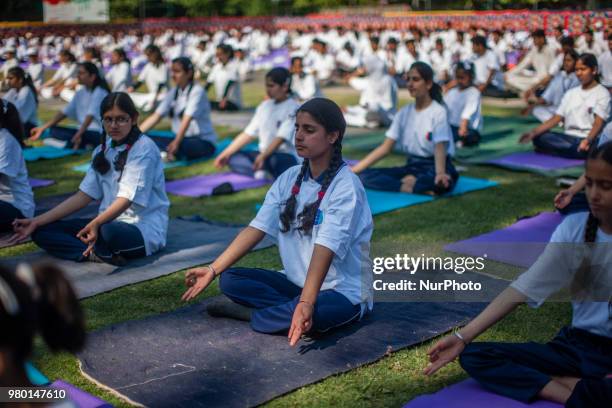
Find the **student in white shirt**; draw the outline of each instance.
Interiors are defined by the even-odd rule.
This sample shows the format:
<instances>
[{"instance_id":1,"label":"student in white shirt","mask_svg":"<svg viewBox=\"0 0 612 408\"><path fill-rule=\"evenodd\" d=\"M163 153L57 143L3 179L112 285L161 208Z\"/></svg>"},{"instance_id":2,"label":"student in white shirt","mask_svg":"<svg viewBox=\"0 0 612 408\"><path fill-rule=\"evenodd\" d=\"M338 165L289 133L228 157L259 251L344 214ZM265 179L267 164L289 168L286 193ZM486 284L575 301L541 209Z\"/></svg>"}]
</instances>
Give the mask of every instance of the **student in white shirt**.
<instances>
[{"instance_id":1,"label":"student in white shirt","mask_svg":"<svg viewBox=\"0 0 612 408\"><path fill-rule=\"evenodd\" d=\"M435 48L430 54L431 65L434 70L436 83L443 84L449 81L451 77L451 70L452 58L451 54L449 50L445 49L443 40L440 38L435 39Z\"/></svg>"},{"instance_id":2,"label":"student in white shirt","mask_svg":"<svg viewBox=\"0 0 612 408\"><path fill-rule=\"evenodd\" d=\"M12 222L18 218L32 217L35 207L33 194L28 179L28 174L23 154L23 130L18 112L15 105L0 98L0 233L12 232Z\"/></svg>"},{"instance_id":3,"label":"student in white shirt","mask_svg":"<svg viewBox=\"0 0 612 408\"><path fill-rule=\"evenodd\" d=\"M323 97L318 81L312 73L307 73L304 71L303 60L302 56L295 56L291 58L291 65L290 70L292 74L291 84L291 88L297 99L301 102L317 97Z\"/></svg>"},{"instance_id":4,"label":"student in white shirt","mask_svg":"<svg viewBox=\"0 0 612 408\"><path fill-rule=\"evenodd\" d=\"M241 83L248 82L253 80L254 71L253 64L249 55L246 49L242 48L237 48L235 51L235 63L237 66L239 77Z\"/></svg>"},{"instance_id":5,"label":"student in white shirt","mask_svg":"<svg viewBox=\"0 0 612 408\"><path fill-rule=\"evenodd\" d=\"M286 68L278 67L267 72L265 80L266 90L268 98L258 106L253 117L248 125L215 160L215 166L220 169L227 164L233 172L260 178L269 178L276 179L286 170L298 163L294 143L294 116L299 106L298 102L293 98L291 90L291 74ZM259 139L258 150L254 152L239 151L254 139ZM228 186L220 185L220 191Z\"/></svg>"},{"instance_id":6,"label":"student in white shirt","mask_svg":"<svg viewBox=\"0 0 612 408\"><path fill-rule=\"evenodd\" d=\"M319 39L314 39L312 43L312 48L305 57L305 64L310 71L314 73L322 87L331 84L333 74L336 68L336 63L334 58L328 51L327 43Z\"/></svg>"},{"instance_id":7,"label":"student in white shirt","mask_svg":"<svg viewBox=\"0 0 612 408\"><path fill-rule=\"evenodd\" d=\"M131 86L128 91L137 108L146 111L152 111L163 100L169 87L170 73L168 68L165 63L160 49L155 45L151 44L146 47L144 51L148 61L139 75L136 83ZM148 93L133 92L140 87L143 83L146 85Z\"/></svg>"},{"instance_id":8,"label":"student in white shirt","mask_svg":"<svg viewBox=\"0 0 612 408\"><path fill-rule=\"evenodd\" d=\"M455 148L453 137L448 121L440 86L433 81L433 71L430 66L422 62L415 62L408 73L408 89L416 101L404 107L398 112L386 134L386 140L352 168L358 174L366 188L419 194L429 192L442 194L453 190L459 176L451 161ZM406 166L388 168L369 168L393 151L396 142L409 157Z\"/></svg>"},{"instance_id":9,"label":"student in white shirt","mask_svg":"<svg viewBox=\"0 0 612 408\"><path fill-rule=\"evenodd\" d=\"M95 149L91 166L79 187L79 191L56 207L33 218L14 221L15 235L12 240L21 240L31 235L36 244L54 256L79 262L86 261L110 263L119 266L126 264L127 260L151 255L163 248L166 243L169 202L165 192L165 184L162 161L156 144L137 128L138 112L129 96L124 93L111 93L104 100L99 110L105 127L101 145ZM94 200L101 200L99 214L93 219L77 219L65 220L64 218L86 206Z\"/></svg>"},{"instance_id":10,"label":"student in white shirt","mask_svg":"<svg viewBox=\"0 0 612 408\"><path fill-rule=\"evenodd\" d=\"M347 41L342 48L336 55L336 62L337 70L340 76L340 77L344 77L358 69L361 64L360 55L356 52L354 47L351 43Z\"/></svg>"},{"instance_id":11,"label":"student in white shirt","mask_svg":"<svg viewBox=\"0 0 612 408\"><path fill-rule=\"evenodd\" d=\"M499 62L493 52L486 48L486 39L481 36L476 36L471 39L473 49L473 53L470 61L474 64L475 70L475 77L474 82L477 88L486 96L498 97L499 96L506 96L503 90L503 86L499 79L500 67Z\"/></svg>"},{"instance_id":12,"label":"student in white shirt","mask_svg":"<svg viewBox=\"0 0 612 408\"><path fill-rule=\"evenodd\" d=\"M573 50L564 54L562 70L557 73L550 82L542 94L535 101L531 102L526 114L530 111L541 123L545 122L553 116L557 110L566 92L573 88L581 85L575 73L575 65L579 55Z\"/></svg>"},{"instance_id":13,"label":"student in white shirt","mask_svg":"<svg viewBox=\"0 0 612 408\"><path fill-rule=\"evenodd\" d=\"M605 50L599 42L595 40L593 31L591 29L587 29L583 34L583 36L579 39L578 50L581 53L589 53L594 55L598 58Z\"/></svg>"},{"instance_id":14,"label":"student in white shirt","mask_svg":"<svg viewBox=\"0 0 612 408\"><path fill-rule=\"evenodd\" d=\"M98 49L94 47L87 47L83 49L82 62L90 62L97 66L101 77L105 77L105 72L101 61L101 57L100 53ZM77 90L81 86L78 82L76 77L66 81L59 95L61 99L69 103L71 102L75 95Z\"/></svg>"},{"instance_id":15,"label":"student in white shirt","mask_svg":"<svg viewBox=\"0 0 612 408\"><path fill-rule=\"evenodd\" d=\"M612 32L608 36L607 41L608 49L604 52L598 57L598 63L600 70L601 84L609 89L612 89Z\"/></svg>"},{"instance_id":16,"label":"student in white shirt","mask_svg":"<svg viewBox=\"0 0 612 408\"><path fill-rule=\"evenodd\" d=\"M554 116L536 128L522 135L520 139L520 143L527 143L532 141L536 150L548 154L570 158L584 158L590 146L602 130L610 114L610 94L608 90L599 84L597 59L591 54L581 54L575 66L576 75L580 81L581 86L570 89L563 97L561 103ZM564 125L564 134L549 131L562 121Z\"/></svg>"},{"instance_id":17,"label":"student in white shirt","mask_svg":"<svg viewBox=\"0 0 612 408\"><path fill-rule=\"evenodd\" d=\"M235 111L240 109L242 105L241 86L241 82L237 64L234 59L234 52L231 46L226 44L222 44L217 47L216 52L217 63L214 65L207 78L205 88L208 91L210 87L214 85L215 94L216 100L211 101L211 108L220 111Z\"/></svg>"},{"instance_id":18,"label":"student in white shirt","mask_svg":"<svg viewBox=\"0 0 612 408\"><path fill-rule=\"evenodd\" d=\"M345 128L342 112L336 104L328 99L314 98L303 104L298 111L295 123L297 153L304 159L302 165L290 168L270 187L263 205L255 218L214 262L207 266L188 271L185 278L188 289L181 299L191 300L204 290L220 274L220 290L233 302L225 300L211 304L208 308L208 314L248 320L255 331L266 333L288 332L289 345L294 346L299 340L301 335L310 332L325 332L333 328L356 321L372 307L371 275L362 275L370 263L369 244L373 227L372 218L363 186L342 160L342 140ZM267 235L277 241L284 270L280 272L261 269L241 268L229 268Z\"/></svg>"},{"instance_id":19,"label":"student in white shirt","mask_svg":"<svg viewBox=\"0 0 612 408\"><path fill-rule=\"evenodd\" d=\"M159 123L163 117L168 116L172 122L172 132L175 138L155 138L156 143L167 150L167 160L174 160L178 158L190 160L211 157L215 151L215 144L217 137L210 118L210 105L205 89L194 80L194 67L190 59L182 56L173 60L171 66L171 74L175 87L171 89L152 115L147 118L141 125L141 129L145 133Z\"/></svg>"},{"instance_id":20,"label":"student in white shirt","mask_svg":"<svg viewBox=\"0 0 612 408\"><path fill-rule=\"evenodd\" d=\"M29 65L26 70L29 75L32 79L33 83L37 90L37 92L41 89L44 81L44 77L45 73L44 65L40 62L38 52L34 49L28 51L28 55Z\"/></svg>"},{"instance_id":21,"label":"student in white shirt","mask_svg":"<svg viewBox=\"0 0 612 408\"><path fill-rule=\"evenodd\" d=\"M10 88L3 98L14 104L17 109L24 128L24 134L29 135L32 129L38 125L38 117L37 115L38 101L36 89L30 76L20 67L13 67L8 71L7 78L7 83Z\"/></svg>"},{"instance_id":22,"label":"student in white shirt","mask_svg":"<svg viewBox=\"0 0 612 408\"><path fill-rule=\"evenodd\" d=\"M468 62L459 62L455 69L455 78L457 82L457 86L448 91L443 98L448 111L449 123L453 134L453 138L458 147L478 145L483 124L483 120L481 112L481 95L478 89L473 85L474 71L474 67L472 63Z\"/></svg>"},{"instance_id":23,"label":"student in white shirt","mask_svg":"<svg viewBox=\"0 0 612 408\"><path fill-rule=\"evenodd\" d=\"M65 85L70 84L70 82L77 78L77 68L76 59L70 51L66 50L59 51L59 58L60 66L53 76L42 85L40 92L41 97L45 99L50 99L59 96Z\"/></svg>"},{"instance_id":24,"label":"student in white shirt","mask_svg":"<svg viewBox=\"0 0 612 408\"><path fill-rule=\"evenodd\" d=\"M591 211L567 216L554 232L547 247L535 264L492 301L482 313L463 328L437 342L428 352L430 363L423 373L430 375L458 357L464 370L488 390L525 403L530 403L538 398L552 401L570 407L603 407L608 405L612 383L603 378L612 373L612 304L610 300L610 280L612 227L612 142L590 151L586 164L587 194ZM471 342L477 337L524 303L537 308L549 297L565 288L570 288L573 313L571 325L562 328L555 338L545 344L532 342L524 343ZM592 381L608 381L608 395L601 394L587 403L584 387Z\"/></svg>"},{"instance_id":25,"label":"student in white shirt","mask_svg":"<svg viewBox=\"0 0 612 408\"><path fill-rule=\"evenodd\" d=\"M355 72L348 80L349 85L361 92L358 106L348 106L345 115L345 119L348 126L363 127L376 127L380 126L384 127L389 126L397 109L397 85L395 81L386 71L384 62L375 55L370 55L364 58L363 68ZM363 73L365 76L358 76Z\"/></svg>"},{"instance_id":26,"label":"student in white shirt","mask_svg":"<svg viewBox=\"0 0 612 408\"><path fill-rule=\"evenodd\" d=\"M109 71L106 75L106 79L111 87L112 92L123 92L132 86L132 75L130 62L125 51L121 48L117 48L111 52L111 67Z\"/></svg>"},{"instance_id":27,"label":"student in white shirt","mask_svg":"<svg viewBox=\"0 0 612 408\"><path fill-rule=\"evenodd\" d=\"M90 62L78 63L78 80L82 87L78 90L70 103L50 121L39 127L32 129L30 140L38 140L48 128L49 130L49 137L66 143L66 146L70 146L76 149L89 146L94 147L100 143L100 134L102 130L100 119L100 104L109 92L108 86L95 65ZM79 124L78 129L56 126L66 118L72 119Z\"/></svg>"},{"instance_id":28,"label":"student in white shirt","mask_svg":"<svg viewBox=\"0 0 612 408\"><path fill-rule=\"evenodd\" d=\"M1 69L2 77L2 89L5 89L7 85L6 80L8 73L10 69L19 65L19 62L16 57L16 49L12 48L8 48L4 53L4 62Z\"/></svg>"},{"instance_id":29,"label":"student in white shirt","mask_svg":"<svg viewBox=\"0 0 612 408\"><path fill-rule=\"evenodd\" d=\"M538 29L532 35L533 43L533 47L525 57L518 64L505 74L505 83L506 87L517 90L520 92L525 92L546 77L549 69L555 58L554 51L546 45L546 36L544 30ZM533 68L529 72L528 68Z\"/></svg>"}]
</instances>

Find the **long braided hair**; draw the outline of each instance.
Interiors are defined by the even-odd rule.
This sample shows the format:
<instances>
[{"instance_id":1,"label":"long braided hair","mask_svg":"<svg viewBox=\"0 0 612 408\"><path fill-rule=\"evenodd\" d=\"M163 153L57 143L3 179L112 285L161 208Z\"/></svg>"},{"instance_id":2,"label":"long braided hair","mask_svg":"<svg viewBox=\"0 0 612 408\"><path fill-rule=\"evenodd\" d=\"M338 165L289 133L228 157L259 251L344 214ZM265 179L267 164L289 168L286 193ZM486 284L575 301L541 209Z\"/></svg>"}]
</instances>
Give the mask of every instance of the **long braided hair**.
<instances>
[{"instance_id":1,"label":"long braided hair","mask_svg":"<svg viewBox=\"0 0 612 408\"><path fill-rule=\"evenodd\" d=\"M323 181L315 201L305 205L301 213L297 215L299 231L307 235L311 235L320 205L330 185L338 171L343 166L342 153L342 141L346 127L346 123L341 110L333 101L325 98L314 98L304 103L297 111L296 115L302 112L308 113L329 133L338 131L338 137L333 146L333 153L328 168L325 172ZM284 210L280 213L280 219L282 226L281 230L284 234L291 229L291 225L296 218L297 198L304 178L309 169L309 159L305 158L303 162L300 171L292 188L291 193L285 204Z\"/></svg>"},{"instance_id":2,"label":"long braided hair","mask_svg":"<svg viewBox=\"0 0 612 408\"><path fill-rule=\"evenodd\" d=\"M141 136L141 132L135 122L138 112L132 100L127 93L121 92L113 92L106 96L102 102L100 108L100 117L116 106L131 117L135 121L128 135L122 140L118 142L113 141L111 146L127 145L125 149L119 153L113 164L116 171L121 172L119 179L121 178L122 172L126 164L129 151ZM92 164L93 168L99 173L103 175L109 171L111 165L105 155L106 149L106 131L103 129L101 137L101 146L99 151L94 158Z\"/></svg>"}]
</instances>

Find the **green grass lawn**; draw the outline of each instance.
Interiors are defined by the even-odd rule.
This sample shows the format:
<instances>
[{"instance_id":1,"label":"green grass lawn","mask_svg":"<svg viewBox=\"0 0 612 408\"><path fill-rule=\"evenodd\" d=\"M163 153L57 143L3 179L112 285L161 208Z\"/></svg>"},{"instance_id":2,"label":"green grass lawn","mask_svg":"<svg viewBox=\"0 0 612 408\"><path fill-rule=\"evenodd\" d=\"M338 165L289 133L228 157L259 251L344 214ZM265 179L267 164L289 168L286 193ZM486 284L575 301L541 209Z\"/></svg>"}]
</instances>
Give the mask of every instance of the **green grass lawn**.
<instances>
[{"instance_id":1,"label":"green grass lawn","mask_svg":"<svg viewBox=\"0 0 612 408\"><path fill-rule=\"evenodd\" d=\"M500 183L499 187L404 209L375 217L374 248L390 243L403 243L406 250L424 246L441 249L443 244L509 225L518 217L552 209L552 198L557 190L552 179L527 173L512 172L496 168L470 166L464 174L491 179ZM456 363L449 365L432 378L426 378L419 373L426 365L425 353L431 342L419 346L398 351L377 362L302 388L270 402L269 406L345 406L349 407L400 406L418 395L434 391L459 380L467 376ZM86 312L88 330L95 330L108 325L173 310L181 306L180 297L183 291L183 273L179 271L164 277L119 289L84 300L82 304ZM512 315L486 333L481 340L516 341L547 341L570 317L570 307L565 304L549 304L536 311L522 306ZM247 223L255 214L254 206L263 200L266 189L260 188L227 196L196 199L171 196L172 205L170 210L172 216L199 214L213 220ZM76 358L68 354L53 355L37 342L34 363L51 379L62 378L118 406L126 406L124 402L93 384L80 375ZM41 161L29 164L30 177L53 178L58 182L54 185L34 191L37 197L75 191L83 175L70 170L72 166L89 161L89 154L50 161ZM238 265L267 268L280 268L280 263L276 247L248 254ZM207 162L187 167L171 169L165 174L169 180L215 171L212 164ZM254 106L263 97L263 86L259 81L244 85L243 92L246 106ZM506 278L516 276L520 269L492 262L487 272ZM33 243L0 250L0 258L35 250ZM341 104L357 103L358 95L344 91L337 95L327 94ZM517 115L517 110L485 106L484 113L488 115L505 116ZM240 129L218 128L220 136L236 134ZM220 293L215 283L199 299ZM54 112L42 106L40 119L48 119ZM345 155L352 158L362 157L364 153L345 149ZM396 156L386 159L385 164L400 163L402 157Z\"/></svg>"}]
</instances>

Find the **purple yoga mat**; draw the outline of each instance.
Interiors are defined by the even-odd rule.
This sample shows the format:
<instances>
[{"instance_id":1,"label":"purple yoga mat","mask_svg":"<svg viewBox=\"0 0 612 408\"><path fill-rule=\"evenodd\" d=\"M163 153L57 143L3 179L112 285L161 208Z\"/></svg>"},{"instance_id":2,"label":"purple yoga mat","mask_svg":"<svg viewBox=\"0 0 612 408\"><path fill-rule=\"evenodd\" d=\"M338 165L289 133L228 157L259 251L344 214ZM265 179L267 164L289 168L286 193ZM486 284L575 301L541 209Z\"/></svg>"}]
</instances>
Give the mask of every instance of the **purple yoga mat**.
<instances>
[{"instance_id":1,"label":"purple yoga mat","mask_svg":"<svg viewBox=\"0 0 612 408\"><path fill-rule=\"evenodd\" d=\"M53 180L43 179L29 178L29 183L32 188L43 187L49 186L55 183L55 181Z\"/></svg>"},{"instance_id":2,"label":"purple yoga mat","mask_svg":"<svg viewBox=\"0 0 612 408\"><path fill-rule=\"evenodd\" d=\"M112 405L76 387L71 384L61 380L57 380L50 385L50 388L66 390L67 398L80 408L112 408Z\"/></svg>"},{"instance_id":3,"label":"purple yoga mat","mask_svg":"<svg viewBox=\"0 0 612 408\"><path fill-rule=\"evenodd\" d=\"M166 184L166 191L169 193L182 196L196 197L207 196L211 195L214 188L223 183L228 182L233 186L235 191L255 188L270 184L269 180L259 180L251 177L229 172L223 173L197 176L185 179L168 182Z\"/></svg>"},{"instance_id":4,"label":"purple yoga mat","mask_svg":"<svg viewBox=\"0 0 612 408\"><path fill-rule=\"evenodd\" d=\"M519 168L537 170L553 170L584 165L584 160L563 158L534 152L517 152L495 159L487 161L488 164L492 164L504 167Z\"/></svg>"},{"instance_id":5,"label":"purple yoga mat","mask_svg":"<svg viewBox=\"0 0 612 408\"><path fill-rule=\"evenodd\" d=\"M482 256L486 253L488 259L528 268L535 262L544 249L556 227L561 223L563 217L560 213L545 212L533 217L523 219L508 227L447 245L444 249L450 251L473 256Z\"/></svg>"},{"instance_id":6,"label":"purple yoga mat","mask_svg":"<svg viewBox=\"0 0 612 408\"><path fill-rule=\"evenodd\" d=\"M526 404L509 398L492 393L484 389L475 380L469 379L447 387L434 394L429 394L420 396L414 399L404 406L404 408L445 408L449 407L458 408L475 408L473 407L492 408L562 408L562 405L547 401L542 400L536 401L530 404Z\"/></svg>"}]
</instances>

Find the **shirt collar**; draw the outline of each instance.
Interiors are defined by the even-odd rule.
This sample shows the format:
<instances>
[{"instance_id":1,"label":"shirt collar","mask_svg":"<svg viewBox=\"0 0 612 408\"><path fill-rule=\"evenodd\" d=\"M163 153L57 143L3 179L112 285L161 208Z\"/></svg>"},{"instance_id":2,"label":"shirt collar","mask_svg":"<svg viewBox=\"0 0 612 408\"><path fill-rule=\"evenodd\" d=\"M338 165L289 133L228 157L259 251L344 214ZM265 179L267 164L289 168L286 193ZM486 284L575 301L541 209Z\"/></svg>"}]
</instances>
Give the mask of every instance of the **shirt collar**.
<instances>
[{"instance_id":1,"label":"shirt collar","mask_svg":"<svg viewBox=\"0 0 612 408\"><path fill-rule=\"evenodd\" d=\"M321 173L318 177L314 179L315 182L321 185L322 185L323 182L325 178L328 173L329 169L326 169L325 171ZM309 166L303 178L303 181L307 181L312 177L311 174ZM336 172L336 174L347 164L343 161Z\"/></svg>"}]
</instances>

